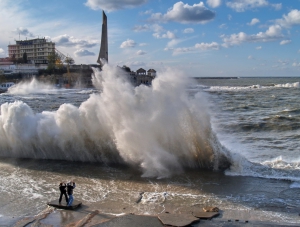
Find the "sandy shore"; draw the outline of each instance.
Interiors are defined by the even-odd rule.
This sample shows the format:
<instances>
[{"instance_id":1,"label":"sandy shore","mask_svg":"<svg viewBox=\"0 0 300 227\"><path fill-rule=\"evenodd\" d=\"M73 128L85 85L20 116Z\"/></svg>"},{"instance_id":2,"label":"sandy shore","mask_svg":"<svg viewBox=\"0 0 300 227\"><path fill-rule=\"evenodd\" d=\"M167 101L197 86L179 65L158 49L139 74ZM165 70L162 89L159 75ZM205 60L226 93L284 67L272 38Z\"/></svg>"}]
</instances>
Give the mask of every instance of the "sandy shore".
<instances>
[{"instance_id":1,"label":"sandy shore","mask_svg":"<svg viewBox=\"0 0 300 227\"><path fill-rule=\"evenodd\" d=\"M91 207L84 205L74 210L66 210L54 208L49 206L43 211L40 214L30 217L2 219L6 223L2 223L0 226L12 226L16 227L27 226L33 226L54 227L58 226L75 227L83 226L87 227L91 226L108 227L155 227L170 226L170 224L165 226L161 218L162 216L166 217L170 216L169 221L171 220L172 226L190 226L194 227L209 226L226 226L230 227L237 226L298 226L300 225L285 224L275 223L270 220L270 222L264 222L255 220L255 212L250 213L239 211L224 211L220 210L218 217L208 218L198 218L194 216L195 212L199 211L203 212L203 207L199 203L198 205L190 207L190 209L179 209L175 212L169 211L155 215L137 215L130 212L130 208L126 207L123 207L124 212L117 215L113 213L118 211L114 209L114 206L107 206L96 209L91 209Z\"/></svg>"}]
</instances>

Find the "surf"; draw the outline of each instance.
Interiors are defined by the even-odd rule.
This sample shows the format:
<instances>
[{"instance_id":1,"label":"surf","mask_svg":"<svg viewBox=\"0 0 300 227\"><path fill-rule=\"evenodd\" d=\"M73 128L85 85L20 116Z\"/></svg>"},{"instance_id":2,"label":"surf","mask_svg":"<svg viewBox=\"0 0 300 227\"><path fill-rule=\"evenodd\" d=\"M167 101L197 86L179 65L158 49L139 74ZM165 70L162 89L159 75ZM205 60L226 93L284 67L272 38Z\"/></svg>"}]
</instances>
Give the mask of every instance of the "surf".
<instances>
[{"instance_id":1,"label":"surf","mask_svg":"<svg viewBox=\"0 0 300 227\"><path fill-rule=\"evenodd\" d=\"M169 69L162 71L158 77L153 80L152 86L133 86L128 79L126 73L119 68L106 64L101 72L94 68L93 83L99 93L91 93L89 98L78 107L67 103L63 104L55 111L43 111L37 114L25 103L21 101L1 104L0 127L0 156L6 157L62 160L73 161L111 163L117 163L130 165L141 169L143 177L156 177L160 178L183 172L185 168L202 168L214 170L226 169L229 165L230 155L226 148L221 145L211 128L208 108L204 97L200 91L191 96L185 91L190 82L183 73Z\"/></svg>"}]
</instances>

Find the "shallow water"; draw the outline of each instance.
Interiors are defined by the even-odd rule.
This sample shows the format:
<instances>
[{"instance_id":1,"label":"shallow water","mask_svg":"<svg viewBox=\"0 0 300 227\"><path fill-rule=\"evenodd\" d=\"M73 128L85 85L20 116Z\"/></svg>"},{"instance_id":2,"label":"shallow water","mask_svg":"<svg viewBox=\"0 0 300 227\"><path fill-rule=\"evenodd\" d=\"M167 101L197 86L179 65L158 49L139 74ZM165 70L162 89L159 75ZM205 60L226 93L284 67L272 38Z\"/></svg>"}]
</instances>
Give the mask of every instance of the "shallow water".
<instances>
[{"instance_id":1,"label":"shallow water","mask_svg":"<svg viewBox=\"0 0 300 227\"><path fill-rule=\"evenodd\" d=\"M197 205L220 207L222 218L229 219L271 221L278 223L297 223L298 219L300 192L298 188L290 189L290 181L285 181L248 177L236 177L226 176L222 173L202 170L188 170L183 174L164 179L143 178L140 171L126 166L120 167L104 166L94 163L84 163L60 161L39 160L1 159L0 165L1 171L0 183L2 195L0 201L0 217L18 217L36 214L46 208L46 202L57 199L59 195L58 185L60 181L67 181L74 180L77 185L74 191L74 198L82 201L91 210L100 208L102 213L115 214L129 213L155 215L167 211L175 213L183 212ZM139 197L142 191L142 198Z\"/></svg>"}]
</instances>

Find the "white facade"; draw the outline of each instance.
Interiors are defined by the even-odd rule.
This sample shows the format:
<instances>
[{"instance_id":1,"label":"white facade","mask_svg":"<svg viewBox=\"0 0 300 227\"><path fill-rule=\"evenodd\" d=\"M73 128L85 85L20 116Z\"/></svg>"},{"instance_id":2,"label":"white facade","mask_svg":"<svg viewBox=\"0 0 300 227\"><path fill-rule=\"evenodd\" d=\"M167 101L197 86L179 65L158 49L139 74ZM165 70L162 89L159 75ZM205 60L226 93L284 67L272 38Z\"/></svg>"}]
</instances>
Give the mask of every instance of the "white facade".
<instances>
[{"instance_id":1,"label":"white facade","mask_svg":"<svg viewBox=\"0 0 300 227\"><path fill-rule=\"evenodd\" d=\"M47 64L48 62L48 56L54 52L55 50L55 43L51 42L48 42L45 38L41 39L37 38L39 39L24 40L16 41L16 44L12 45L8 45L8 50L9 58L11 58L15 57L16 59L21 58L23 58L23 54L26 53L28 62L30 62L34 64Z\"/></svg>"}]
</instances>

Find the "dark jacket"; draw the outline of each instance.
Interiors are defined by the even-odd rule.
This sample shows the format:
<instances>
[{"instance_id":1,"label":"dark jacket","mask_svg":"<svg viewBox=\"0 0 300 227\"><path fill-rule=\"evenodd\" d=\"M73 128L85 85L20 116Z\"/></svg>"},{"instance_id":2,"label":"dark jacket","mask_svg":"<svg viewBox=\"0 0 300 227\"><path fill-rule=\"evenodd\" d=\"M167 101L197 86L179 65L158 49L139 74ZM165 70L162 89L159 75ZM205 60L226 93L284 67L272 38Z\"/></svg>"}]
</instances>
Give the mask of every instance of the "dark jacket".
<instances>
[{"instance_id":1,"label":"dark jacket","mask_svg":"<svg viewBox=\"0 0 300 227\"><path fill-rule=\"evenodd\" d=\"M76 184L75 183L71 184L73 183L68 183L67 186L67 191L68 195L72 195L73 194L73 190L76 186Z\"/></svg>"},{"instance_id":2,"label":"dark jacket","mask_svg":"<svg viewBox=\"0 0 300 227\"><path fill-rule=\"evenodd\" d=\"M67 187L65 183L60 183L59 188L60 192L62 192L62 193L66 192L66 187Z\"/></svg>"}]
</instances>

